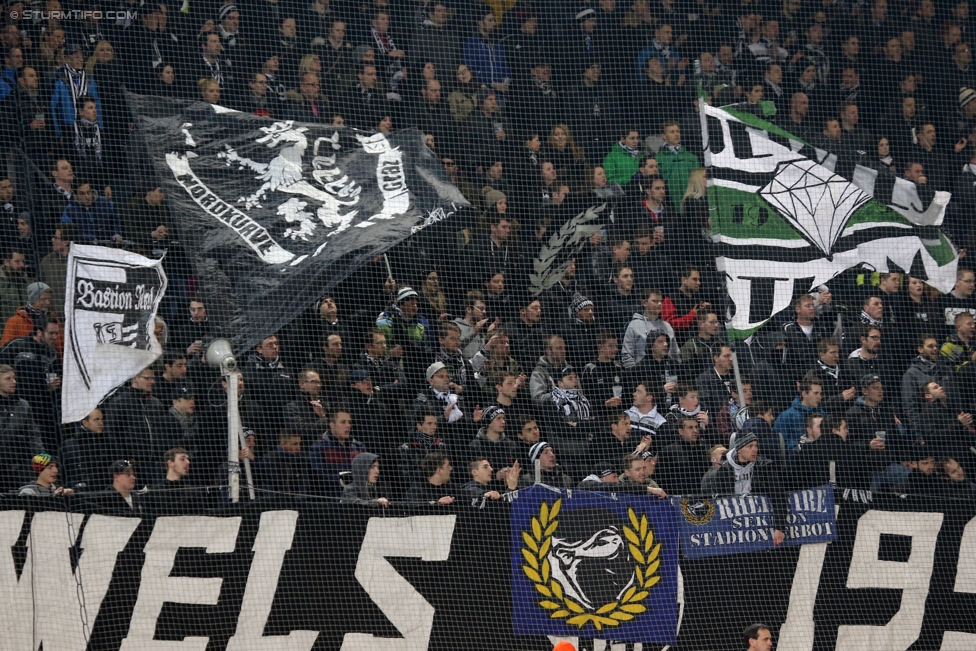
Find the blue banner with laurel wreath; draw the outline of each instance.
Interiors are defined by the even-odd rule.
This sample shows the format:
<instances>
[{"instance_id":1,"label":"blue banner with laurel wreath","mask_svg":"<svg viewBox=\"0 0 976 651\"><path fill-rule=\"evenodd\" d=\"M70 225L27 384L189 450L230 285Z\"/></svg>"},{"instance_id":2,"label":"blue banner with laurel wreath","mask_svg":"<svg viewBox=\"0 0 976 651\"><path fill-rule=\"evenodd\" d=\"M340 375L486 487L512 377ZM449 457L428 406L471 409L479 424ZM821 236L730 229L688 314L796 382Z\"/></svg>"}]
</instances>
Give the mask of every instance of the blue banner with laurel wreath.
<instances>
[{"instance_id":1,"label":"blue banner with laurel wreath","mask_svg":"<svg viewBox=\"0 0 976 651\"><path fill-rule=\"evenodd\" d=\"M550 635L675 645L678 614L677 594L678 524L675 513L667 501L635 495L581 491L562 491L540 484L519 492L511 508L513 630L515 635Z\"/></svg>"}]
</instances>

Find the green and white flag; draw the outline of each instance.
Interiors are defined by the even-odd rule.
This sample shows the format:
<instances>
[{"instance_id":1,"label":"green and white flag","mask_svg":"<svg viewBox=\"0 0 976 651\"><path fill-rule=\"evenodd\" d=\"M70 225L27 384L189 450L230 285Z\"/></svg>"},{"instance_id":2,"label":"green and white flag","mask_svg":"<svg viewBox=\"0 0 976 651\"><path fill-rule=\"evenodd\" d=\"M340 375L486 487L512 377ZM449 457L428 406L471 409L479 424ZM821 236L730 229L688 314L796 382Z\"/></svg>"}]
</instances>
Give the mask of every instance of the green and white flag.
<instances>
[{"instance_id":1,"label":"green and white flag","mask_svg":"<svg viewBox=\"0 0 976 651\"><path fill-rule=\"evenodd\" d=\"M735 312L726 320L729 338L747 338L775 314L788 307L796 293L807 292L854 266L865 265L881 273L894 269L907 271L943 292L951 290L955 282L957 251L939 228L950 194L939 191L929 206L923 206L914 183L902 179L878 181L876 170L857 165L849 179L835 172L836 157L751 114L731 108L714 108L700 101L705 165L708 169L708 196L717 267L724 274Z\"/></svg>"}]
</instances>

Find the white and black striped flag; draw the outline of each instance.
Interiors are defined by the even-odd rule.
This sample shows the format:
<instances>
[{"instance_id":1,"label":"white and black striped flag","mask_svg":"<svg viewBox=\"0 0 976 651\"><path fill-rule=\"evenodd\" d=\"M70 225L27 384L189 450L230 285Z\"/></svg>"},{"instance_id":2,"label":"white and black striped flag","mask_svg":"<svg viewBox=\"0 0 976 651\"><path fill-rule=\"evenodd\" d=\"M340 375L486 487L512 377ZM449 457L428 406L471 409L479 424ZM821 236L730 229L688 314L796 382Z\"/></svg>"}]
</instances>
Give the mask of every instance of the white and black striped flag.
<instances>
[{"instance_id":1,"label":"white and black striped flag","mask_svg":"<svg viewBox=\"0 0 976 651\"><path fill-rule=\"evenodd\" d=\"M151 259L125 250L72 243L67 262L65 309L65 334L64 377L62 389L62 423L78 422L88 415L107 394L151 364L163 353L154 333L156 312L165 293L167 282L161 259Z\"/></svg>"},{"instance_id":2,"label":"white and black striped flag","mask_svg":"<svg viewBox=\"0 0 976 651\"><path fill-rule=\"evenodd\" d=\"M876 171L856 164L847 178L836 171L837 158L766 121L732 107L716 108L700 102L705 164L708 169L708 195L717 266L723 272L734 309L727 322L729 338L746 338L774 315L789 306L796 293L809 291L854 266L865 265L877 271L906 270L943 292L953 289L958 253L939 228L950 194L938 191L928 207L921 204L915 184L903 179L878 181Z\"/></svg>"}]
</instances>

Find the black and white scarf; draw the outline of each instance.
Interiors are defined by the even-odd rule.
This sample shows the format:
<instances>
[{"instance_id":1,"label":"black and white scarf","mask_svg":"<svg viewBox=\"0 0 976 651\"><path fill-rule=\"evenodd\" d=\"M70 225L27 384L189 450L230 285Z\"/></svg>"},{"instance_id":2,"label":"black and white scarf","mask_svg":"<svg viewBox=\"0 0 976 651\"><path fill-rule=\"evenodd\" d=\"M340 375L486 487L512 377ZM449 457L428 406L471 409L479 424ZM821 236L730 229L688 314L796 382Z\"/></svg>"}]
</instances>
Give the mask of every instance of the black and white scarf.
<instances>
[{"instance_id":1,"label":"black and white scarf","mask_svg":"<svg viewBox=\"0 0 976 651\"><path fill-rule=\"evenodd\" d=\"M89 96L89 88L90 82L84 70L73 70L69 65L64 65L61 70L60 78L71 94L72 102L72 107L76 112L79 108L78 103L79 98L85 96ZM80 124L83 120L77 119L74 122L75 139L76 147L82 137Z\"/></svg>"},{"instance_id":2,"label":"black and white scarf","mask_svg":"<svg viewBox=\"0 0 976 651\"><path fill-rule=\"evenodd\" d=\"M549 81L541 80L533 76L533 82L535 86L543 95L548 97L553 96L555 92L551 82Z\"/></svg>"},{"instance_id":3,"label":"black and white scarf","mask_svg":"<svg viewBox=\"0 0 976 651\"><path fill-rule=\"evenodd\" d=\"M736 495L747 495L751 493L751 485L755 463L754 461L742 466L737 463L737 450L734 448L727 453L726 458L733 470L735 475L735 487L734 491Z\"/></svg>"},{"instance_id":4,"label":"black and white scarf","mask_svg":"<svg viewBox=\"0 0 976 651\"><path fill-rule=\"evenodd\" d=\"M94 157L96 159L100 159L102 153L101 132L97 121L89 121L78 117L75 122L75 149L81 154Z\"/></svg>"},{"instance_id":5,"label":"black and white scarf","mask_svg":"<svg viewBox=\"0 0 976 651\"><path fill-rule=\"evenodd\" d=\"M617 142L626 152L630 154L632 158L639 158L641 154L640 150L636 148L631 148L621 142Z\"/></svg>"},{"instance_id":6,"label":"black and white scarf","mask_svg":"<svg viewBox=\"0 0 976 651\"><path fill-rule=\"evenodd\" d=\"M558 387L553 387L551 395L553 402L566 422L573 425L590 419L590 407L588 399L577 389L563 389Z\"/></svg>"}]
</instances>

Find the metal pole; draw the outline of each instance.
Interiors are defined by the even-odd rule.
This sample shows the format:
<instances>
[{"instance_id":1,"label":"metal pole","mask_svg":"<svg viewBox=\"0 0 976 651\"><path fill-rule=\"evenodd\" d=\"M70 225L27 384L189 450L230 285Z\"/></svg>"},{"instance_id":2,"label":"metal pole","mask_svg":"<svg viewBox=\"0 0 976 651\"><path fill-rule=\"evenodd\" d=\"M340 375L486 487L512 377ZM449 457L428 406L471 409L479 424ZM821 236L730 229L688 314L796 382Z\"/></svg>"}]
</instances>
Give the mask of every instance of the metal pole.
<instances>
[{"instance_id":1,"label":"metal pole","mask_svg":"<svg viewBox=\"0 0 976 651\"><path fill-rule=\"evenodd\" d=\"M256 497L251 468L249 459L245 458L244 461L245 476L246 476L249 499L253 501ZM241 449L246 448L246 441L242 426L239 430L239 441Z\"/></svg>"},{"instance_id":2,"label":"metal pole","mask_svg":"<svg viewBox=\"0 0 976 651\"><path fill-rule=\"evenodd\" d=\"M231 501L235 503L239 501L240 485L240 473L238 456L239 446L239 440L242 435L239 410L238 381L242 375L236 370L227 372L226 377L228 384L228 464L229 494Z\"/></svg>"},{"instance_id":3,"label":"metal pole","mask_svg":"<svg viewBox=\"0 0 976 651\"><path fill-rule=\"evenodd\" d=\"M738 396L740 410L746 408L744 397L744 392L742 386L742 382L739 365L736 352L733 349L732 354L734 377L735 378Z\"/></svg>"}]
</instances>

